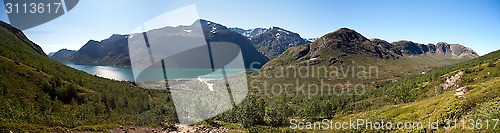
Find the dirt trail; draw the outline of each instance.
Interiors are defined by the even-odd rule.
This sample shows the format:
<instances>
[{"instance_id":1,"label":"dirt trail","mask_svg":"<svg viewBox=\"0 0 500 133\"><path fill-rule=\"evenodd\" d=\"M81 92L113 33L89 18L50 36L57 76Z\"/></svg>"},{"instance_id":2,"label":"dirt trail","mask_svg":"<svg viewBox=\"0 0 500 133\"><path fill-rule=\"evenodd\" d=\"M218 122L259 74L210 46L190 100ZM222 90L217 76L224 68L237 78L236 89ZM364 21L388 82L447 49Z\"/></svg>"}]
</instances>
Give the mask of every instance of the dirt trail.
<instances>
[{"instance_id":1,"label":"dirt trail","mask_svg":"<svg viewBox=\"0 0 500 133\"><path fill-rule=\"evenodd\" d=\"M151 127L131 126L122 126L110 130L111 133L225 133L227 132L227 128L223 127L217 127L209 128L202 125L201 126L187 125L177 124L175 125L176 129L169 129L158 127ZM77 132L80 133L91 133L89 132Z\"/></svg>"}]
</instances>

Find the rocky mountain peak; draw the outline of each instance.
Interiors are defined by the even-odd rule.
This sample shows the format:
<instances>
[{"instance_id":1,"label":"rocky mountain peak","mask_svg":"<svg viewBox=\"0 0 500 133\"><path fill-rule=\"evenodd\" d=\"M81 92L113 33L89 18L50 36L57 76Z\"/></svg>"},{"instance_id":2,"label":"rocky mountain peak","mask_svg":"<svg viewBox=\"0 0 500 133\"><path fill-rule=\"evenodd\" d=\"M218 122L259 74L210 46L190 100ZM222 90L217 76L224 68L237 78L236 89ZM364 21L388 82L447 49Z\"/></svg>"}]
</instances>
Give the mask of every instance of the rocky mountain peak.
<instances>
[{"instance_id":1,"label":"rocky mountain peak","mask_svg":"<svg viewBox=\"0 0 500 133\"><path fill-rule=\"evenodd\" d=\"M372 39L369 40L376 46L378 46L385 49L391 49L393 46L388 42L384 40L376 38Z\"/></svg>"},{"instance_id":2,"label":"rocky mountain peak","mask_svg":"<svg viewBox=\"0 0 500 133\"><path fill-rule=\"evenodd\" d=\"M451 50L453 55L461 57L464 56L477 57L479 57L479 55L473 50L472 49L459 44L451 44L450 47Z\"/></svg>"},{"instance_id":3,"label":"rocky mountain peak","mask_svg":"<svg viewBox=\"0 0 500 133\"><path fill-rule=\"evenodd\" d=\"M442 42L438 42L436 45L437 51L440 52L444 53L451 50L450 45L448 43Z\"/></svg>"},{"instance_id":4,"label":"rocky mountain peak","mask_svg":"<svg viewBox=\"0 0 500 133\"><path fill-rule=\"evenodd\" d=\"M477 53L475 52L471 49L459 44L449 44L445 42L439 42L436 44L423 44L417 43L410 41L404 40L403 40L391 43L393 46L392 50L393 49L397 54L402 55L409 55L430 54L440 56L446 56L454 58L460 58L464 56L468 56L473 58L478 57Z\"/></svg>"},{"instance_id":5,"label":"rocky mountain peak","mask_svg":"<svg viewBox=\"0 0 500 133\"><path fill-rule=\"evenodd\" d=\"M263 54L267 57L271 59L276 57L281 54L287 49L294 46L297 46L305 44L310 43L310 42L304 39L298 34L284 29L279 27L273 26L268 29L264 30L260 30L256 32L255 29L251 32L257 33L259 33L254 36L249 38L252 43L259 52Z\"/></svg>"},{"instance_id":6,"label":"rocky mountain peak","mask_svg":"<svg viewBox=\"0 0 500 133\"><path fill-rule=\"evenodd\" d=\"M201 25L204 31L209 31L211 33L215 33L223 31L224 32L229 32L229 29L226 27L220 24L206 20L202 19L200 19L196 21L201 24Z\"/></svg>"},{"instance_id":7,"label":"rocky mountain peak","mask_svg":"<svg viewBox=\"0 0 500 133\"><path fill-rule=\"evenodd\" d=\"M252 62L259 62L261 65L270 60L261 54L255 49L247 38L235 32L230 31L227 27L217 23L202 19L197 19L192 25L186 26L179 26L173 27L169 26L161 28L150 30L146 32L150 41L153 40L160 40L164 38L181 37L189 36L190 37L199 37L203 36L207 42L230 42L239 46L245 62L245 66L249 68ZM70 57L70 60L77 64L107 65L113 65L130 66L128 42L128 37L132 38L140 36L142 37L142 33L134 33L126 35L114 34L107 39L100 41L89 40L83 47ZM201 28L202 31L198 30Z\"/></svg>"},{"instance_id":8,"label":"rocky mountain peak","mask_svg":"<svg viewBox=\"0 0 500 133\"><path fill-rule=\"evenodd\" d=\"M234 28L230 28L228 29L244 36L248 38L251 38L255 36L259 35L268 31L270 29L266 28L258 28L250 29L246 30L241 28L233 27Z\"/></svg>"},{"instance_id":9,"label":"rocky mountain peak","mask_svg":"<svg viewBox=\"0 0 500 133\"><path fill-rule=\"evenodd\" d=\"M394 49L396 49L397 52L396 53L400 55L405 54L415 55L416 54L421 54L425 53L429 51L429 49L428 47L423 45L423 44L416 43L411 41L403 40L399 40L401 41L397 41L390 44L392 44ZM436 50L431 50L434 51Z\"/></svg>"},{"instance_id":10,"label":"rocky mountain peak","mask_svg":"<svg viewBox=\"0 0 500 133\"><path fill-rule=\"evenodd\" d=\"M341 41L352 42L361 42L369 40L362 35L354 30L347 28L341 28L337 30L324 36L325 38L337 40Z\"/></svg>"},{"instance_id":11,"label":"rocky mountain peak","mask_svg":"<svg viewBox=\"0 0 500 133\"><path fill-rule=\"evenodd\" d=\"M354 30L346 28L341 28L333 32L327 34L323 36L316 41L312 43L307 47L296 48L295 51L307 51L307 53L300 54L300 57L293 57L293 59L305 60L314 59L314 62L318 63L322 62L326 62L326 64L333 64L335 59L343 57L348 58L355 56L373 58L373 57L383 59L392 59L396 60L402 58L410 58L413 56L430 56L434 58L445 59L458 59L464 57L477 57L477 54L470 49L458 44L455 45L441 42L435 45L433 44L422 44L406 40L403 40L390 43L381 39L372 39L370 40ZM280 58L286 58L285 56Z\"/></svg>"}]
</instances>

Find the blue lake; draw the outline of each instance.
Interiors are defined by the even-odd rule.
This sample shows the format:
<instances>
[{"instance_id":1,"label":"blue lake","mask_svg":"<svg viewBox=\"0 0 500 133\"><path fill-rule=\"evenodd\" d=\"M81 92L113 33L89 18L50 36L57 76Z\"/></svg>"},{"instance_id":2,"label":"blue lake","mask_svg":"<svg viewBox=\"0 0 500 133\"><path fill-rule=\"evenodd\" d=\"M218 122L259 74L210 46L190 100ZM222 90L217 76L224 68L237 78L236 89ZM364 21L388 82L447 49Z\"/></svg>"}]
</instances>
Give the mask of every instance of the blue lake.
<instances>
[{"instance_id":1,"label":"blue lake","mask_svg":"<svg viewBox=\"0 0 500 133\"><path fill-rule=\"evenodd\" d=\"M66 65L76 69L81 70L87 73L110 79L122 81L135 81L134 78L133 72L131 67L117 66L102 66L84 65L80 65L64 62ZM216 71L212 73L202 74L204 75L199 75L199 73L203 73L207 71L207 69L181 69L177 70L169 70L168 75L167 75L169 79L184 78L198 78L196 77L209 78L218 79L224 77L220 71ZM142 76L142 80L150 80L155 81L163 79L163 72L161 69L157 69L153 70L149 69L142 72L147 76ZM225 69L226 74L232 74L240 72L245 71L245 69Z\"/></svg>"},{"instance_id":2,"label":"blue lake","mask_svg":"<svg viewBox=\"0 0 500 133\"><path fill-rule=\"evenodd\" d=\"M90 74L95 75L106 78L115 80L124 81L134 81L134 77L132 71L133 70L129 67L115 66L98 66L86 65L66 64L66 65L76 69L79 70L81 70Z\"/></svg>"}]
</instances>

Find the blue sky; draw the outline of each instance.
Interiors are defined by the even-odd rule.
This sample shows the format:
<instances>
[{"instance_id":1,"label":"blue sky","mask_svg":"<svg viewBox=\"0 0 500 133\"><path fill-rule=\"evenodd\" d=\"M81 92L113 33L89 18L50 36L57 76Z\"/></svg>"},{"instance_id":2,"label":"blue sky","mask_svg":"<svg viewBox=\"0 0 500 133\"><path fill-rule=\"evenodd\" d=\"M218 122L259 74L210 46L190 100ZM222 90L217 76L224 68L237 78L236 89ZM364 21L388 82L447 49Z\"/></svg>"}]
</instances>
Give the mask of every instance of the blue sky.
<instances>
[{"instance_id":1,"label":"blue sky","mask_svg":"<svg viewBox=\"0 0 500 133\"><path fill-rule=\"evenodd\" d=\"M65 48L77 50L90 39L97 40L105 39L114 34L123 34L130 33L135 27L152 18L163 13L192 4L197 7L199 17L231 27L240 27L246 29L260 27L278 26L297 33L306 38L319 37L342 27L346 27L356 30L368 38L380 38L391 42L401 40L409 40L421 43L431 43L444 42L461 44L472 48L481 55L500 49L500 1L496 0L407 0L351 0L347 1L313 0L239 0L235 1L209 0L192 1L188 0L175 1L165 0L132 0L128 1L120 0L81 0L75 8L64 15L56 19L41 25L24 31L30 39L41 46L46 53L52 52ZM5 10L1 8L0 17L3 22L7 20Z\"/></svg>"}]
</instances>

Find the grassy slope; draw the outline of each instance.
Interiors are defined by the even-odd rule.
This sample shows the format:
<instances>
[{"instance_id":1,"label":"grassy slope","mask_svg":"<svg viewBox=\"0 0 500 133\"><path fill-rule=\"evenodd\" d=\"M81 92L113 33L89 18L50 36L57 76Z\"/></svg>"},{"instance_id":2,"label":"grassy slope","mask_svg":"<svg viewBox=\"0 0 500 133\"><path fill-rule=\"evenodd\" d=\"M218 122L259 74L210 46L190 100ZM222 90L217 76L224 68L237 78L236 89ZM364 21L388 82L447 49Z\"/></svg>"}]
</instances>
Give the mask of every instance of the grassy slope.
<instances>
[{"instance_id":1,"label":"grassy slope","mask_svg":"<svg viewBox=\"0 0 500 133\"><path fill-rule=\"evenodd\" d=\"M358 96L338 96L330 95L314 96L310 97L298 95L286 96L287 107L293 111L292 115L287 118L285 123L288 123L290 118L294 118L298 120L304 119L308 121L321 121L321 119L330 119L334 122L344 122L350 119L369 119L373 121L382 120L396 122L423 122L423 128L411 130L391 130L399 132L415 132L430 131L427 125L429 121L439 119L441 123L439 132L453 131L456 132L475 132L479 131L494 132L498 132L500 128L498 124L496 129L492 129L494 120L500 118L500 78L500 51L496 51L479 58L440 68L431 70L426 75L416 75L398 79L399 82L389 83L376 89L368 90L364 95ZM240 124L236 123L220 122L234 132L243 131L291 132L333 132L330 130L291 130L288 124L274 126L267 124L257 124L245 129L241 128ZM441 84L450 76L457 73L459 71L465 71L457 84L460 86L467 86L470 91L466 94L464 99L460 99L454 96L454 89L443 90ZM490 122L489 129L484 129L487 126L483 123L483 129L462 129L467 127L460 126L464 124L469 127L471 123L460 123L460 120L470 120L468 119L484 120L488 119ZM264 100L266 104L264 108L272 108L277 105L268 104L279 100L281 96L259 96ZM457 120L456 129L445 130L442 123L444 119ZM269 112L265 111L264 121L268 121L271 117L267 115ZM333 117L325 116L325 112L335 113ZM326 103L330 103L331 107L323 107ZM338 132L346 132L347 130L332 130ZM364 130L349 130L356 132ZM376 132L381 130L367 130Z\"/></svg>"},{"instance_id":2,"label":"grassy slope","mask_svg":"<svg viewBox=\"0 0 500 133\"><path fill-rule=\"evenodd\" d=\"M476 81L462 81L462 84L467 84L470 91L466 94L464 99L455 98L453 91L449 91L439 95L431 97L418 101L409 103L386 106L379 109L371 110L343 116L339 116L333 119L340 121L345 121L350 119L363 118L361 119L369 118L373 120L407 121L419 121L427 123L425 125L430 121L443 120L447 119L454 120L467 120L472 119L476 120L481 119L490 121L489 129L482 129L486 131L496 132L500 131L500 126L497 126L496 130L491 129L494 126L492 119L498 119L500 116L500 79L498 79L498 75L500 68L500 59L499 61L486 63L470 68L462 68L466 70L468 69L479 70L464 75L463 79L473 79L477 78ZM449 129L452 130L457 130L464 128L469 131L475 131L478 129L474 129L468 130L467 125L472 123L465 123L466 127L463 127L461 122L459 121L456 125L458 129ZM419 130L429 131L428 126ZM489 63L494 63L495 67L488 67ZM441 131L448 131L441 128ZM486 74L490 71L490 75Z\"/></svg>"},{"instance_id":3,"label":"grassy slope","mask_svg":"<svg viewBox=\"0 0 500 133\"><path fill-rule=\"evenodd\" d=\"M395 131L411 132L415 131L419 132L424 131L430 131L427 124L431 121L441 120L441 125L440 132L451 131L458 132L462 131L475 132L479 131L496 132L500 132L500 124L497 125L496 129L492 129L495 123L494 119L500 119L500 78L500 51L496 51L478 59L465 62L435 70L433 74L437 73L441 75L438 80L426 81L421 79L425 76L417 76L409 79L418 84L415 88L409 88L414 89L426 90L419 94L422 97L412 102L383 106L376 108L344 115L339 115L333 118L333 122L344 122L350 119L369 119L373 121L382 120L396 122L423 122L423 128L411 130L397 130ZM429 88L440 89L439 85L449 76L456 73L458 71L465 71L465 73L461 78L458 86L468 86L469 91L462 100L454 96L454 90L450 90L442 93L436 92ZM468 129L473 122L466 122L471 119L475 120L482 119L483 129ZM443 126L447 126L442 121L447 119L450 120L457 120L457 124L452 123L451 125L456 127L456 129L444 129ZM401 86L393 86L386 91L393 91ZM490 121L489 129L486 129L485 119ZM466 121L464 124L460 120ZM426 84L425 88L422 84Z\"/></svg>"},{"instance_id":4,"label":"grassy slope","mask_svg":"<svg viewBox=\"0 0 500 133\"><path fill-rule=\"evenodd\" d=\"M174 110L167 91L150 90L146 90L135 87L126 82L119 82L110 80L87 74L84 72L73 69L36 52L18 37L10 30L0 27L0 103L0 131L41 131L77 129L84 130L104 130L109 127L121 124L158 125L161 121L165 119L164 116L174 116Z\"/></svg>"}]
</instances>

